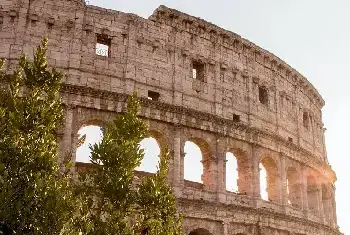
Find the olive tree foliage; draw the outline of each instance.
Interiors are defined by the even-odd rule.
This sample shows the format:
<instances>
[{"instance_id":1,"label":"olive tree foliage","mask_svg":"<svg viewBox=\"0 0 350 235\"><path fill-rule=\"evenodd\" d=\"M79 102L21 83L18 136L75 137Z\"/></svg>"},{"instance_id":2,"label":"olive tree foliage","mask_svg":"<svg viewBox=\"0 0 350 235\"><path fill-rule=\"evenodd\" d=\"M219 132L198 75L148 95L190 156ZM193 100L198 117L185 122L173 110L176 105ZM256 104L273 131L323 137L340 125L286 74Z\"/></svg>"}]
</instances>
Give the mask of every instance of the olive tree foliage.
<instances>
[{"instance_id":1,"label":"olive tree foliage","mask_svg":"<svg viewBox=\"0 0 350 235\"><path fill-rule=\"evenodd\" d=\"M25 56L21 56L17 69L11 75L9 71L4 71L4 61L0 61L0 188L0 233L7 234L59 234L64 226L71 217L74 210L74 202L69 178L60 172L57 162L57 131L63 120L63 110L59 96L60 84L62 74L54 69L49 69L45 57L47 45L47 40L43 40L42 44L36 51L32 62L28 61Z\"/></svg>"},{"instance_id":2,"label":"olive tree foliage","mask_svg":"<svg viewBox=\"0 0 350 235\"><path fill-rule=\"evenodd\" d=\"M139 184L135 184L134 169L139 166L144 156L144 152L140 147L140 141L148 135L148 130L144 121L137 116L139 108L139 102L135 94L128 99L126 112L117 116L106 128L101 143L91 146L91 159L92 165L91 169L80 176L81 185L77 192L82 203L81 210L75 221L74 227L77 231L89 235L117 234L132 235L137 234L160 235L180 235L182 221L176 207L176 198L167 182L168 162L168 155L164 153L161 157L159 170L156 174L142 179Z\"/></svg>"}]
</instances>

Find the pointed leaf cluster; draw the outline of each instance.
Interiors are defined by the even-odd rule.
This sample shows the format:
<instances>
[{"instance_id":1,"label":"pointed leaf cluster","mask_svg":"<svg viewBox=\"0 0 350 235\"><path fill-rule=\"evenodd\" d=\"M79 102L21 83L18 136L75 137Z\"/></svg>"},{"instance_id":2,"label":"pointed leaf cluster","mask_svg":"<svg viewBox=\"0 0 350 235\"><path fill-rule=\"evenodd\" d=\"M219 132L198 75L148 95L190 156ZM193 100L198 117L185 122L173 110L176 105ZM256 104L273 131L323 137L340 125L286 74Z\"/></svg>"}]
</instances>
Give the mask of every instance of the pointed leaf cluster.
<instances>
[{"instance_id":1,"label":"pointed leaf cluster","mask_svg":"<svg viewBox=\"0 0 350 235\"><path fill-rule=\"evenodd\" d=\"M90 146L92 168L86 172L79 175L79 181L74 181L74 175L69 172L70 161L66 166L67 172L62 172L58 164L58 146L57 135L64 118L62 103L59 96L62 74L54 69L49 69L46 61L47 41L45 38L41 46L36 50L33 61L29 61L23 56L19 59L18 68L12 74L4 69L6 63L0 60L0 234L53 235L147 235L180 235L182 219L176 208L176 198L167 182L168 168L168 155L166 151L162 154L157 174L142 179L140 183L135 184L134 171L140 164L145 154L140 147L140 141L148 135L148 128L144 121L138 117L140 105L136 94L130 96L125 113L120 114L103 130L104 136L100 143ZM86 141L84 137L79 140L79 145Z\"/></svg>"},{"instance_id":2,"label":"pointed leaf cluster","mask_svg":"<svg viewBox=\"0 0 350 235\"><path fill-rule=\"evenodd\" d=\"M21 57L16 71L10 75L1 68L0 78L0 163L0 227L9 234L58 234L70 216L73 204L71 199L72 193L69 183L69 179L60 174L57 162L57 130L63 121L63 111L59 96L60 82L63 75L54 69L49 71L46 61L47 40L43 40L42 44L36 51L33 62L29 62L24 56ZM4 61L0 65L4 67Z\"/></svg>"}]
</instances>

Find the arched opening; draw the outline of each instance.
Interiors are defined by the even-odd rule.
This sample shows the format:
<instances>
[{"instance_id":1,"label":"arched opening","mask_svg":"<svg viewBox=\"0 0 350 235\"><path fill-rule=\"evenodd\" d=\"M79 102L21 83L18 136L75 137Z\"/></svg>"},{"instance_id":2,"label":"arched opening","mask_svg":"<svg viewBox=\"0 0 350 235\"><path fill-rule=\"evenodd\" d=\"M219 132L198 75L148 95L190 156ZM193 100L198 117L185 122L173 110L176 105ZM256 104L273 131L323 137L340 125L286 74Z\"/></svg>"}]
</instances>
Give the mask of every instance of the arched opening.
<instances>
[{"instance_id":1,"label":"arched opening","mask_svg":"<svg viewBox=\"0 0 350 235\"><path fill-rule=\"evenodd\" d=\"M259 164L260 182L260 195L262 199L267 201L268 199L267 181L267 173L265 168L262 163Z\"/></svg>"},{"instance_id":2,"label":"arched opening","mask_svg":"<svg viewBox=\"0 0 350 235\"><path fill-rule=\"evenodd\" d=\"M200 229L196 229L190 232L188 235L211 235L211 233L209 231L205 229L199 228Z\"/></svg>"},{"instance_id":3,"label":"arched opening","mask_svg":"<svg viewBox=\"0 0 350 235\"><path fill-rule=\"evenodd\" d=\"M230 192L234 192L238 193L239 192L238 181L239 177L238 170L238 164L236 156L232 153L231 152L227 152L226 155L226 190Z\"/></svg>"},{"instance_id":4,"label":"arched opening","mask_svg":"<svg viewBox=\"0 0 350 235\"><path fill-rule=\"evenodd\" d=\"M318 211L318 196L316 179L314 176L310 175L309 175L307 179L307 191L308 203L308 207L309 211L316 212Z\"/></svg>"},{"instance_id":5,"label":"arched opening","mask_svg":"<svg viewBox=\"0 0 350 235\"><path fill-rule=\"evenodd\" d=\"M298 171L294 168L288 168L287 173L287 190L288 204L292 206L297 208L301 208L302 193L301 190L300 174L298 174Z\"/></svg>"},{"instance_id":6,"label":"arched opening","mask_svg":"<svg viewBox=\"0 0 350 235\"><path fill-rule=\"evenodd\" d=\"M100 143L103 137L103 127L95 125L86 125L79 129L78 134L78 140L76 152L76 162L89 163L91 162L91 151L90 146L91 146L95 144Z\"/></svg>"},{"instance_id":7,"label":"arched opening","mask_svg":"<svg viewBox=\"0 0 350 235\"><path fill-rule=\"evenodd\" d=\"M141 162L140 166L135 169L135 170L140 171L151 173L156 173L158 169L159 164L160 148L158 143L156 139L152 137L151 137L143 139L140 143L140 148L143 149L144 153L144 157Z\"/></svg>"},{"instance_id":8,"label":"arched opening","mask_svg":"<svg viewBox=\"0 0 350 235\"><path fill-rule=\"evenodd\" d=\"M331 194L329 188L328 189L327 185L323 184L322 187L322 197L323 213L326 219L328 219L332 218L333 212L331 206Z\"/></svg>"},{"instance_id":9,"label":"arched opening","mask_svg":"<svg viewBox=\"0 0 350 235\"><path fill-rule=\"evenodd\" d=\"M263 158L260 164L260 179L261 197L262 199L275 202L278 202L279 198L278 189L278 170L277 166L275 162L272 158L266 157L264 158ZM264 188L266 184L266 188L267 189L263 190Z\"/></svg>"},{"instance_id":10,"label":"arched opening","mask_svg":"<svg viewBox=\"0 0 350 235\"><path fill-rule=\"evenodd\" d=\"M203 168L204 168L202 163L203 159L203 155L200 147L195 143L191 141L187 141L185 142L184 151L185 155L184 160L184 179L190 181L194 182L203 183Z\"/></svg>"}]
</instances>

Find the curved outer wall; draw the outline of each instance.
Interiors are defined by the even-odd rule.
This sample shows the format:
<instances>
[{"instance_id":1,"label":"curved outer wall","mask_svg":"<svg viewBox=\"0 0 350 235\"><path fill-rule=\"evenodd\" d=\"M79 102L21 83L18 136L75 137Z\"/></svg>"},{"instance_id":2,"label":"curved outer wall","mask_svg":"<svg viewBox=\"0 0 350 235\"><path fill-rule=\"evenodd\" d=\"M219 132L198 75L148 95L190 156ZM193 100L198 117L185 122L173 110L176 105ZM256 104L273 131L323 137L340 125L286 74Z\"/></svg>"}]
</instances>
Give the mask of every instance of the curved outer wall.
<instances>
[{"instance_id":1,"label":"curved outer wall","mask_svg":"<svg viewBox=\"0 0 350 235\"><path fill-rule=\"evenodd\" d=\"M148 122L153 134L163 149L167 147L171 150L171 164L169 178L178 199L179 207L185 216L184 227L186 234L242 234L308 234L313 235L340 234L337 226L334 195L335 174L327 162L321 108L325 103L313 86L301 75L277 57L241 37L202 20L162 6L157 9L148 20L135 15L86 5L81 0L0 0L0 58L6 58L8 68L14 68L21 51L30 56L34 47L38 46L43 34L49 37L48 62L66 73L62 94L66 109L66 121L60 133L61 153L76 146L77 132L82 125L111 120L116 113L123 110L127 96L135 90L143 97L141 114ZM203 184L195 183L184 180L184 143L190 139L200 146L203 153ZM237 156L239 176L239 193L228 192L225 188L225 155L228 150ZM266 165L268 173L269 201L260 200L259 169L260 162ZM94 53L98 35L110 41L109 57L98 56ZM159 101L147 100L149 90L160 94ZM286 191L287 183L293 179L294 195ZM201 79L193 78L192 68L197 68Z\"/></svg>"}]
</instances>

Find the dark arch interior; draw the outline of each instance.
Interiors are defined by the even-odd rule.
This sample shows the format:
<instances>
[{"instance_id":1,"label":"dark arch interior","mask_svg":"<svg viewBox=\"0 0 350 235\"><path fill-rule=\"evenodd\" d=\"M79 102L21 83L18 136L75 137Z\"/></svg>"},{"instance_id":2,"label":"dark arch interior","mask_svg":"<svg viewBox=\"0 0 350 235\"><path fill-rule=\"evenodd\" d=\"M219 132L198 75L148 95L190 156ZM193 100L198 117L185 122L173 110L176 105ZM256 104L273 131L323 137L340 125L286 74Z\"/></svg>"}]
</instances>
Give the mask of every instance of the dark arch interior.
<instances>
[{"instance_id":1,"label":"dark arch interior","mask_svg":"<svg viewBox=\"0 0 350 235\"><path fill-rule=\"evenodd\" d=\"M205 229L197 229L192 231L188 234L191 235L211 235L211 233Z\"/></svg>"}]
</instances>

